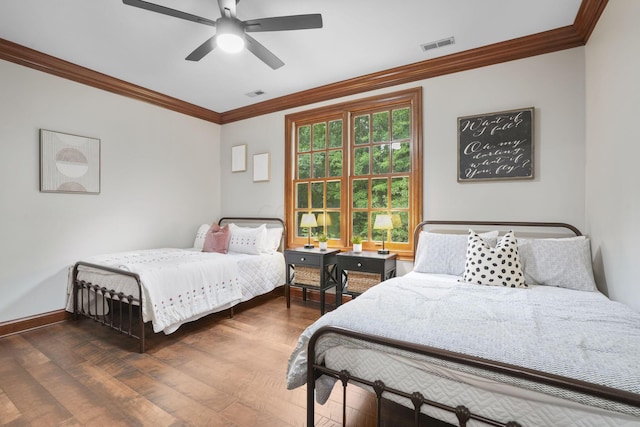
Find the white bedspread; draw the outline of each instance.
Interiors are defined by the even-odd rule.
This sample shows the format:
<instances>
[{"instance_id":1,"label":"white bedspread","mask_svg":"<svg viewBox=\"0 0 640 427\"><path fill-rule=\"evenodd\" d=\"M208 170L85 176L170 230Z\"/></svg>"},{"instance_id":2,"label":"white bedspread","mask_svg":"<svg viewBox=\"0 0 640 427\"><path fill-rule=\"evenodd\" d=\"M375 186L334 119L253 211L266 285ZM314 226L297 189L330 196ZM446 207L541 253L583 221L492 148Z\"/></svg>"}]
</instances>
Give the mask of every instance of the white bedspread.
<instances>
[{"instance_id":1,"label":"white bedspread","mask_svg":"<svg viewBox=\"0 0 640 427\"><path fill-rule=\"evenodd\" d=\"M529 289L490 287L458 283L452 275L436 278L432 275L412 273L378 285L356 299L325 315L304 331L289 361L287 380L290 389L306 383L307 341L320 326L332 325L367 333L435 347L534 369L640 394L640 314L622 304L611 301L599 293L540 286ZM317 349L318 361L323 361L327 350L346 339L328 336L318 341ZM328 397L327 389L334 385L321 379L317 383L318 401ZM602 406L587 396L569 397L583 404ZM638 417L640 409L607 405L607 409L623 410ZM539 387L537 391L554 393L549 387Z\"/></svg>"},{"instance_id":2,"label":"white bedspread","mask_svg":"<svg viewBox=\"0 0 640 427\"><path fill-rule=\"evenodd\" d=\"M127 252L90 257L82 261L108 266L136 273L140 276L143 288L142 301L144 322L152 321L154 332L164 331L168 333L175 330L174 325L178 325L217 308L229 308L242 300L242 294L238 279L237 261L222 254L180 249L166 248Z\"/></svg>"}]
</instances>

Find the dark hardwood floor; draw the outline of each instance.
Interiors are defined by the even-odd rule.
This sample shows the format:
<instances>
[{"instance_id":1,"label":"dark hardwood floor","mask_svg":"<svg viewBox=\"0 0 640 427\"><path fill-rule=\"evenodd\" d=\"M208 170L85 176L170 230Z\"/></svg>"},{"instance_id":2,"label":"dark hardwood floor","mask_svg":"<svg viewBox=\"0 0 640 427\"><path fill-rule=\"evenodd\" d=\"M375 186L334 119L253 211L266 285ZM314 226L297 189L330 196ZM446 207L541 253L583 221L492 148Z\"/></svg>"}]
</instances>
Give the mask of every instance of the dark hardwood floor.
<instances>
[{"instance_id":1,"label":"dark hardwood floor","mask_svg":"<svg viewBox=\"0 0 640 427\"><path fill-rule=\"evenodd\" d=\"M228 318L228 313L219 313L183 326L174 335L149 334L146 354L137 354L138 342L85 319L59 323L38 329L0 338L0 426L77 426L81 425L112 426L122 425L179 426L305 426L306 388L287 391L285 377L288 358L296 343L298 335L319 316L319 303L294 298L288 311L283 295L269 294L236 308L234 318ZM374 426L375 397L357 387L349 387L348 426ZM341 426L341 388L337 387L326 405L316 405L316 426Z\"/></svg>"}]
</instances>

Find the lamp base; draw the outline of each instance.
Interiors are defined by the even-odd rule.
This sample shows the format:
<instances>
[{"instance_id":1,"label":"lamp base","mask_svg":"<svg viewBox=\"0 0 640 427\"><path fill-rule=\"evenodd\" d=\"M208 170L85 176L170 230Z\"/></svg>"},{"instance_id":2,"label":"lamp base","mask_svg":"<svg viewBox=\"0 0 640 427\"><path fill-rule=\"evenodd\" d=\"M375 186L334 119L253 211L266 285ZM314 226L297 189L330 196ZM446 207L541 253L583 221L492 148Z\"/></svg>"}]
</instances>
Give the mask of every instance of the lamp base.
<instances>
[{"instance_id":1,"label":"lamp base","mask_svg":"<svg viewBox=\"0 0 640 427\"><path fill-rule=\"evenodd\" d=\"M379 254L385 254L385 255L390 253L390 251L386 249L381 249L376 252Z\"/></svg>"},{"instance_id":2,"label":"lamp base","mask_svg":"<svg viewBox=\"0 0 640 427\"><path fill-rule=\"evenodd\" d=\"M312 244L305 244L304 247L306 249L313 249L314 247L314 245Z\"/></svg>"}]
</instances>

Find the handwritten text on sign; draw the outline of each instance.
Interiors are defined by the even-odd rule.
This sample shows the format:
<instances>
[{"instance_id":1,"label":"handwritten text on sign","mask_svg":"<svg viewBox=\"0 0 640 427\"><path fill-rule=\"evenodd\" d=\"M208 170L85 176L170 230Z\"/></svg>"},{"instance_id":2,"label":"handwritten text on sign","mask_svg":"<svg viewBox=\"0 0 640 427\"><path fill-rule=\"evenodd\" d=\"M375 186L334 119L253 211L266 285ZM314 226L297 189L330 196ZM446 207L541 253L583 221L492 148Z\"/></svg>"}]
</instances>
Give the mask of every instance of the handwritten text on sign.
<instances>
[{"instance_id":1,"label":"handwritten text on sign","mask_svg":"<svg viewBox=\"0 0 640 427\"><path fill-rule=\"evenodd\" d=\"M533 178L533 108L528 109L508 111L479 116L463 117L458 119L459 154L458 181L489 179Z\"/></svg>"}]
</instances>

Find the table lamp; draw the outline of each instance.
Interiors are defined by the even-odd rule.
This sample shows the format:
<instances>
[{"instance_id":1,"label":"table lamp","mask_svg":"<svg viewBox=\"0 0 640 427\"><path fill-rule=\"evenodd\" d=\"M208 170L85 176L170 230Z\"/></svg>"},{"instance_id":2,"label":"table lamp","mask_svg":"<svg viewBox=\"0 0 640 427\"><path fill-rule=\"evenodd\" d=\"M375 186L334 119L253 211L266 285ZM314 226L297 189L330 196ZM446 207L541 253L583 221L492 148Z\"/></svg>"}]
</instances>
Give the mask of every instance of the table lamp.
<instances>
[{"instance_id":1,"label":"table lamp","mask_svg":"<svg viewBox=\"0 0 640 427\"><path fill-rule=\"evenodd\" d=\"M382 241L382 249L378 250L378 254L389 254L389 250L385 250L384 243L385 243L387 230L393 229L393 224L391 215L380 214L375 217L374 229L385 230L385 235Z\"/></svg>"},{"instance_id":2,"label":"table lamp","mask_svg":"<svg viewBox=\"0 0 640 427\"><path fill-rule=\"evenodd\" d=\"M314 214L309 213L302 215L300 223L300 227L308 227L308 243L304 245L304 249L310 249L315 247L311 242L311 227L317 227L318 225L316 221L316 218Z\"/></svg>"}]
</instances>

